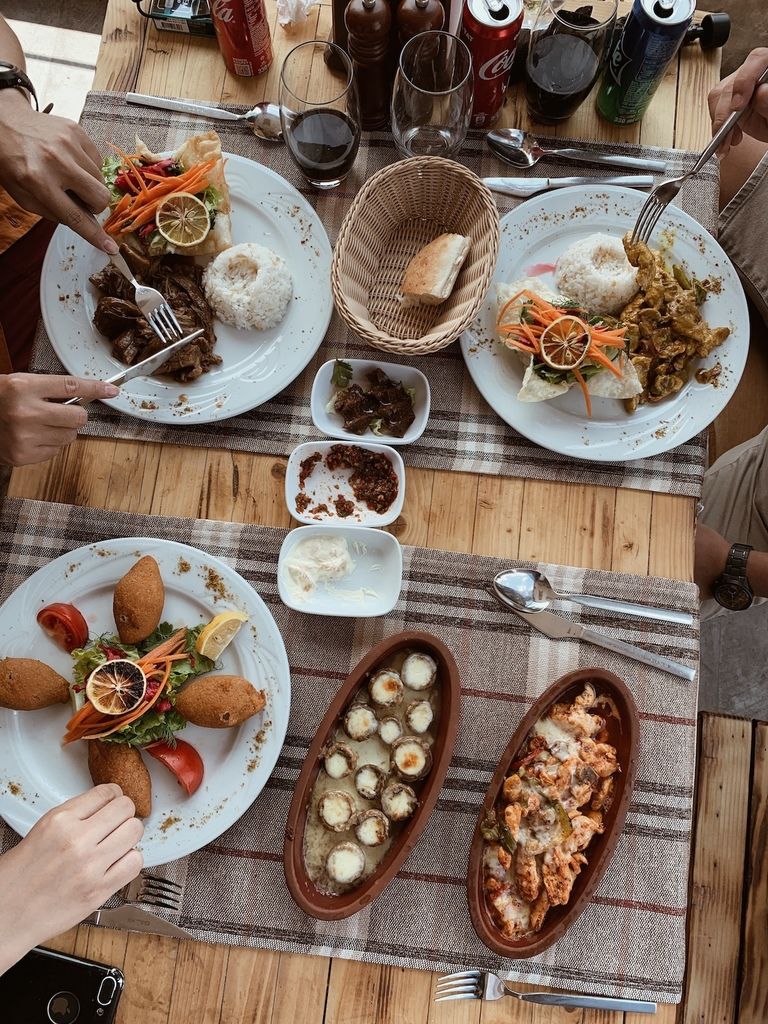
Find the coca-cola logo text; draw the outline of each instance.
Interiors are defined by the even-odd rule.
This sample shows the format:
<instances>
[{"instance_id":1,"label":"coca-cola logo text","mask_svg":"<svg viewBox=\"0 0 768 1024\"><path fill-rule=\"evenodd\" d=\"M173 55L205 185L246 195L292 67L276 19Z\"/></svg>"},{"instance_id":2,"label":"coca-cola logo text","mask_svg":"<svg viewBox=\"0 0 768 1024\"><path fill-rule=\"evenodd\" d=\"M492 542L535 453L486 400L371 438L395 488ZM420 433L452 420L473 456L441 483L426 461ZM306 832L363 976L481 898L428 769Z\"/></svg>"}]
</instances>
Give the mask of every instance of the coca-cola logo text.
<instances>
[{"instance_id":1,"label":"coca-cola logo text","mask_svg":"<svg viewBox=\"0 0 768 1024\"><path fill-rule=\"evenodd\" d=\"M514 63L515 48L506 50L492 57L481 66L479 70L479 77L483 80L490 80L498 78L510 72Z\"/></svg>"},{"instance_id":2,"label":"coca-cola logo text","mask_svg":"<svg viewBox=\"0 0 768 1024\"><path fill-rule=\"evenodd\" d=\"M234 17L234 13L231 4L231 0L210 0L209 4L212 16L221 21L228 23L232 21Z\"/></svg>"}]
</instances>

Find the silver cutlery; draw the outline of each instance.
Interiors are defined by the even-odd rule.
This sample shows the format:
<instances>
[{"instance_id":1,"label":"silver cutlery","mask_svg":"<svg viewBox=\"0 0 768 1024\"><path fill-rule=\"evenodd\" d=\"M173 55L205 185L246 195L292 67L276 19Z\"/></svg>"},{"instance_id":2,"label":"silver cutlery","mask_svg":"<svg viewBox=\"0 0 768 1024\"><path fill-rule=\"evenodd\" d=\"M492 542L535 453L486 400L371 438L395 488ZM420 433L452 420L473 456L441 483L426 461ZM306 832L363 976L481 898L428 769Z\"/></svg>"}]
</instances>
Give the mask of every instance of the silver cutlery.
<instances>
[{"instance_id":1,"label":"silver cutlery","mask_svg":"<svg viewBox=\"0 0 768 1024\"><path fill-rule=\"evenodd\" d=\"M180 909L182 889L174 882L147 875L141 875L124 890L125 902L120 907L107 910L99 909L84 919L83 924L98 924L110 927L171 936L179 938L192 938L190 933L142 908L146 905L175 910Z\"/></svg>"},{"instance_id":2,"label":"silver cutlery","mask_svg":"<svg viewBox=\"0 0 768 1024\"><path fill-rule=\"evenodd\" d=\"M519 992L507 986L498 975L477 970L470 970L442 976L438 980L435 998L436 1003L450 1000L481 999L485 1001L494 1001L506 996L522 1001L544 1005L578 1008L588 1008L652 1014L657 1012L657 1004L653 1002L599 996L545 992Z\"/></svg>"},{"instance_id":3,"label":"silver cutlery","mask_svg":"<svg viewBox=\"0 0 768 1024\"><path fill-rule=\"evenodd\" d=\"M183 331L173 310L165 298L158 290L139 283L136 279L127 262L120 253L109 255L109 260L134 288L134 301L159 338L166 344L183 336Z\"/></svg>"},{"instance_id":4,"label":"silver cutlery","mask_svg":"<svg viewBox=\"0 0 768 1024\"><path fill-rule=\"evenodd\" d=\"M494 582L492 590L495 597L528 625L552 639L574 638L584 641L669 673L690 682L695 680L697 670L680 663L579 624L549 611L527 612L520 610Z\"/></svg>"},{"instance_id":5,"label":"silver cutlery","mask_svg":"<svg viewBox=\"0 0 768 1024\"><path fill-rule=\"evenodd\" d=\"M156 353L141 361L128 367L117 374L107 379L106 383L121 386L128 381L139 376L149 376L166 363L173 354L204 333L204 328L200 328L188 335L170 343ZM62 403L63 405L88 404L77 396Z\"/></svg>"},{"instance_id":6,"label":"silver cutlery","mask_svg":"<svg viewBox=\"0 0 768 1024\"><path fill-rule=\"evenodd\" d=\"M631 242L648 243L659 219L678 194L683 184L686 180L700 171L715 153L751 105L752 96L749 100L739 111L734 111L715 134L709 144L702 152L692 168L681 176L661 182L650 194L639 214L632 233ZM768 67L756 82L755 91L762 85L768 83Z\"/></svg>"},{"instance_id":7,"label":"silver cutlery","mask_svg":"<svg viewBox=\"0 0 768 1024\"><path fill-rule=\"evenodd\" d=\"M600 609L615 613L691 626L695 622L692 614L665 608L660 608L597 596L582 594L567 593L556 591L546 576L535 570L506 570L496 575L494 582L495 586L523 611L537 613L547 609L551 601L555 599L565 600L588 607Z\"/></svg>"},{"instance_id":8,"label":"silver cutlery","mask_svg":"<svg viewBox=\"0 0 768 1024\"><path fill-rule=\"evenodd\" d=\"M559 188L588 185L607 186L619 186L637 188L651 188L654 184L654 177L650 175L633 175L602 178L579 176L574 177L544 178L487 177L482 179L491 191L507 195L526 198L541 192Z\"/></svg>"},{"instance_id":9,"label":"silver cutlery","mask_svg":"<svg viewBox=\"0 0 768 1024\"><path fill-rule=\"evenodd\" d=\"M666 161L608 153L570 147L562 147L537 140L532 134L518 129L503 128L490 131L486 137L487 145L498 157L514 166L525 168L533 167L543 157L553 158L649 172L664 173L667 166Z\"/></svg>"},{"instance_id":10,"label":"silver cutlery","mask_svg":"<svg viewBox=\"0 0 768 1024\"><path fill-rule=\"evenodd\" d=\"M190 101L173 99L133 93L128 93L126 99L128 103L145 106L157 109L191 114L218 120L234 122L246 122L257 137L270 142L283 142L283 136L280 118L280 109L278 105L268 102L256 104L251 110L241 114L224 109L201 104Z\"/></svg>"}]
</instances>

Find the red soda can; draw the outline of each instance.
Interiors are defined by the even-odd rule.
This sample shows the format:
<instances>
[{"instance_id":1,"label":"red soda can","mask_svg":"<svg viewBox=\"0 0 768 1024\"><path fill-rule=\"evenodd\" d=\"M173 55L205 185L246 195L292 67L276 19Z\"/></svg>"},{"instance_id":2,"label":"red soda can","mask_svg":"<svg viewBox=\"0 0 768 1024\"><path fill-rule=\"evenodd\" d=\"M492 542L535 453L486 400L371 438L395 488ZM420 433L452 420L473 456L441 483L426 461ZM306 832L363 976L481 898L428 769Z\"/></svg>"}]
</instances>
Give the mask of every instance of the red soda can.
<instances>
[{"instance_id":1,"label":"red soda can","mask_svg":"<svg viewBox=\"0 0 768 1024\"><path fill-rule=\"evenodd\" d=\"M210 0L210 11L219 46L229 72L245 77L253 77L266 71L271 65L273 57L269 27L263 0Z\"/></svg>"},{"instance_id":2,"label":"red soda can","mask_svg":"<svg viewBox=\"0 0 768 1024\"><path fill-rule=\"evenodd\" d=\"M476 128L486 127L495 123L501 110L511 74L518 36L524 19L523 0L465 0L460 35L472 54L474 78L474 95L471 125Z\"/></svg>"}]
</instances>

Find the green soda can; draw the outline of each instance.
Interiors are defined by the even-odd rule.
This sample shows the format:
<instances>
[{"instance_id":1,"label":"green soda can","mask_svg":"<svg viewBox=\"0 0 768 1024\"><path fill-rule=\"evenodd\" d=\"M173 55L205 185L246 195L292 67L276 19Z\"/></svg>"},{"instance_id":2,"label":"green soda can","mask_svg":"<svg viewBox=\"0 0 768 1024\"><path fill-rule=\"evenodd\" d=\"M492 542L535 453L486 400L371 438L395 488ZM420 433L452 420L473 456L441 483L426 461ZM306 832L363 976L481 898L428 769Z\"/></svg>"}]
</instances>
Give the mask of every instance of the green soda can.
<instances>
[{"instance_id":1,"label":"green soda can","mask_svg":"<svg viewBox=\"0 0 768 1024\"><path fill-rule=\"evenodd\" d=\"M610 123L618 125L635 124L642 119L668 67L682 44L693 17L697 0L635 0L631 11L613 44L596 102L598 112Z\"/></svg>"}]
</instances>

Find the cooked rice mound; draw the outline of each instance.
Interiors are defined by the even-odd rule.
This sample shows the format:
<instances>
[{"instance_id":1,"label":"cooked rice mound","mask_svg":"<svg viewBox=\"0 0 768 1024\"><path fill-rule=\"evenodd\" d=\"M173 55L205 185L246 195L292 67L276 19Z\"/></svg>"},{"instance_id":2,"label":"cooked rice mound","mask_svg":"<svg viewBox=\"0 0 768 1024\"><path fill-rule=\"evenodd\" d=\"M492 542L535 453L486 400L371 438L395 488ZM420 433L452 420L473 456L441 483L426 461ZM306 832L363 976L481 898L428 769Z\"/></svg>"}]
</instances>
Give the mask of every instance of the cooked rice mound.
<instances>
[{"instance_id":1,"label":"cooked rice mound","mask_svg":"<svg viewBox=\"0 0 768 1024\"><path fill-rule=\"evenodd\" d=\"M584 306L592 314L614 315L620 312L637 292L637 269L631 266L626 256L622 241L606 234L596 233L573 244L558 259L554 274L558 290Z\"/></svg>"},{"instance_id":2,"label":"cooked rice mound","mask_svg":"<svg viewBox=\"0 0 768 1024\"><path fill-rule=\"evenodd\" d=\"M270 249L254 243L243 243L230 247L215 257L205 270L203 280L206 297L217 317L223 322L242 329L266 330L276 326L284 318L293 290L292 277L285 261Z\"/></svg>"}]
</instances>

